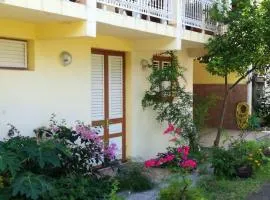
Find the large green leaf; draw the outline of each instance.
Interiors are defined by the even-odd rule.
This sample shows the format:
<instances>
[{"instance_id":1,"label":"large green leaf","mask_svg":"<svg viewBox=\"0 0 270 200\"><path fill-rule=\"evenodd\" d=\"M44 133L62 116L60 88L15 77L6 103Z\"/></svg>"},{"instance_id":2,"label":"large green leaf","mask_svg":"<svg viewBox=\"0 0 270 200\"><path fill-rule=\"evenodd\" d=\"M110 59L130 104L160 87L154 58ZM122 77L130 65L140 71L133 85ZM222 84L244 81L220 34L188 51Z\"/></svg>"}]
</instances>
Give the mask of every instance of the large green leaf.
<instances>
[{"instance_id":1,"label":"large green leaf","mask_svg":"<svg viewBox=\"0 0 270 200\"><path fill-rule=\"evenodd\" d=\"M4 172L8 171L13 175L11 176L15 176L17 172L20 168L20 161L15 153L12 152L3 148L2 148L0 152L0 172Z\"/></svg>"},{"instance_id":2,"label":"large green leaf","mask_svg":"<svg viewBox=\"0 0 270 200\"><path fill-rule=\"evenodd\" d=\"M27 172L23 174L14 179L12 186L12 195L14 196L21 195L23 196L24 195L28 198L35 200L37 199L44 193L51 189L51 187L49 183L44 176L34 174L30 172Z\"/></svg>"},{"instance_id":3,"label":"large green leaf","mask_svg":"<svg viewBox=\"0 0 270 200\"><path fill-rule=\"evenodd\" d=\"M40 167L43 168L47 165L45 164L50 164L56 167L59 167L61 163L60 162L58 149L56 148L56 144L52 141L45 141L47 142L42 142L42 143L38 145L39 144L34 145L30 145L24 148L24 149L27 153L28 154L30 159L37 162Z\"/></svg>"}]
</instances>

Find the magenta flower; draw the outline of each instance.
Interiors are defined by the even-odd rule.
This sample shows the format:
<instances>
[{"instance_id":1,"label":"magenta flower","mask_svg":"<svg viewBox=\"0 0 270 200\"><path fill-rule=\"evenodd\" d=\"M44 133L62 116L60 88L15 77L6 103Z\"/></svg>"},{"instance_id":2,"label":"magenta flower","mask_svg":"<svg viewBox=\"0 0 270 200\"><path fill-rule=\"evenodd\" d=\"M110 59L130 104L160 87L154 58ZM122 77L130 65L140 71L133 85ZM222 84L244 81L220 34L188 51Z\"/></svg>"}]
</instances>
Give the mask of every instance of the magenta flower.
<instances>
[{"instance_id":1,"label":"magenta flower","mask_svg":"<svg viewBox=\"0 0 270 200\"><path fill-rule=\"evenodd\" d=\"M164 132L163 134L167 134L173 132L175 128L174 125L170 123L168 126L168 127Z\"/></svg>"},{"instance_id":2,"label":"magenta flower","mask_svg":"<svg viewBox=\"0 0 270 200\"><path fill-rule=\"evenodd\" d=\"M82 125L77 125L75 128L76 133L79 134L81 134L79 135L83 138L81 139L88 140L92 140L98 143L101 142L101 139L96 132L92 131L89 127Z\"/></svg>"},{"instance_id":3,"label":"magenta flower","mask_svg":"<svg viewBox=\"0 0 270 200\"><path fill-rule=\"evenodd\" d=\"M194 169L198 166L197 165L196 161L192 160L186 160L182 162L181 161L180 165L182 168L189 169Z\"/></svg>"},{"instance_id":4,"label":"magenta flower","mask_svg":"<svg viewBox=\"0 0 270 200\"><path fill-rule=\"evenodd\" d=\"M176 128L175 131L176 134L179 135L184 131L180 128Z\"/></svg>"},{"instance_id":5,"label":"magenta flower","mask_svg":"<svg viewBox=\"0 0 270 200\"><path fill-rule=\"evenodd\" d=\"M156 166L156 161L157 163L156 159L151 159L144 162L145 167L149 168L152 167Z\"/></svg>"},{"instance_id":6,"label":"magenta flower","mask_svg":"<svg viewBox=\"0 0 270 200\"><path fill-rule=\"evenodd\" d=\"M104 149L104 155L111 160L115 159L116 153L118 149L117 145L114 143L111 144Z\"/></svg>"}]
</instances>

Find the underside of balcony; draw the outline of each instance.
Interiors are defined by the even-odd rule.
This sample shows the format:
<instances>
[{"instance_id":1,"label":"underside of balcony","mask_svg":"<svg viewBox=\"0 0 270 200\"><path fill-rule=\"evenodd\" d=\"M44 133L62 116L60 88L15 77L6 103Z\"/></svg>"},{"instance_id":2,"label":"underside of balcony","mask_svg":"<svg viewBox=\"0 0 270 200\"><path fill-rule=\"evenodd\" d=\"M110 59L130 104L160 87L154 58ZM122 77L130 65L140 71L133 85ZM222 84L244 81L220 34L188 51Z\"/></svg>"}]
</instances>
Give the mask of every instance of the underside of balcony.
<instances>
[{"instance_id":1,"label":"underside of balcony","mask_svg":"<svg viewBox=\"0 0 270 200\"><path fill-rule=\"evenodd\" d=\"M69 1L55 0L46 0L24 1L19 1L5 0L0 2L0 18L5 19L19 20L33 23L48 22L73 22L78 21L87 20L87 13L86 6L83 4Z\"/></svg>"}]
</instances>

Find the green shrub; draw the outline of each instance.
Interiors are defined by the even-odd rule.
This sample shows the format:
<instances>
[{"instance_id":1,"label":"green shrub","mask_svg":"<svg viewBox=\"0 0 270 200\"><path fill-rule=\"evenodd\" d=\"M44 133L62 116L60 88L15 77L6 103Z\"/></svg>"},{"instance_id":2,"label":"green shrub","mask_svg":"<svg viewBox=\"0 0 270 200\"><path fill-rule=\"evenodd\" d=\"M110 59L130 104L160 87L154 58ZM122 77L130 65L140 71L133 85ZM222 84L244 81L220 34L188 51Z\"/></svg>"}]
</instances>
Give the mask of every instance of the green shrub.
<instances>
[{"instance_id":1,"label":"green shrub","mask_svg":"<svg viewBox=\"0 0 270 200\"><path fill-rule=\"evenodd\" d=\"M192 188L190 187L191 183L190 181L179 181L174 180L176 181L172 181L168 187L161 190L159 194L159 200L206 200L202 195L200 191L196 188Z\"/></svg>"},{"instance_id":2,"label":"green shrub","mask_svg":"<svg viewBox=\"0 0 270 200\"><path fill-rule=\"evenodd\" d=\"M55 172L60 172L61 167L61 158L70 156L69 151L64 144L56 140L48 140L37 143L34 138L17 136L7 140L9 141L0 142L0 174L2 181L2 189L0 190L0 194L5 195L5 199L9 199L12 197L18 197L29 199L37 199L45 192L51 190L51 175L56 176L60 176Z\"/></svg>"},{"instance_id":3,"label":"green shrub","mask_svg":"<svg viewBox=\"0 0 270 200\"><path fill-rule=\"evenodd\" d=\"M264 164L265 164L267 160L265 156L264 157L262 149L264 143L255 141L237 141L231 145L227 150L223 148L214 148L213 151L211 163L212 163L212 167L214 167L214 174L217 176L221 176L230 178L235 176L236 174L236 168L239 167L244 166L248 166L252 167L253 171L255 171L259 168Z\"/></svg>"},{"instance_id":4,"label":"green shrub","mask_svg":"<svg viewBox=\"0 0 270 200\"><path fill-rule=\"evenodd\" d=\"M235 162L235 158L231 151L230 150L226 150L223 148L214 148L212 152L212 161L211 159L212 166L214 169L214 174L217 176L233 177L236 173L234 164Z\"/></svg>"},{"instance_id":5,"label":"green shrub","mask_svg":"<svg viewBox=\"0 0 270 200\"><path fill-rule=\"evenodd\" d=\"M90 200L109 199L109 195L111 194L112 190L112 186L114 183L113 179L106 177L99 179L92 177L85 177L78 175L69 175L61 178L53 181L53 189L43 195L43 200L83 200L85 199Z\"/></svg>"},{"instance_id":6,"label":"green shrub","mask_svg":"<svg viewBox=\"0 0 270 200\"><path fill-rule=\"evenodd\" d=\"M249 116L248 121L248 125L247 130L252 131L254 131L261 127L262 120L255 114L253 114Z\"/></svg>"},{"instance_id":7,"label":"green shrub","mask_svg":"<svg viewBox=\"0 0 270 200\"><path fill-rule=\"evenodd\" d=\"M115 158L114 148L107 147L103 148L103 142L94 130L89 126L79 123L74 130L63 125L53 124L48 128L37 129L36 132L37 137L24 137L20 136L18 131L13 125L8 133L10 138L8 140L0 141L0 199L3 200L60 200L80 200L85 199L94 200L99 199L106 200L117 199L116 192L119 186L113 180L106 178L99 178L98 180L95 172L98 171L97 164L103 164L104 159L108 163Z\"/></svg>"},{"instance_id":8,"label":"green shrub","mask_svg":"<svg viewBox=\"0 0 270 200\"><path fill-rule=\"evenodd\" d=\"M153 188L153 184L149 176L147 171L144 167L142 163L130 162L125 164L119 168L117 173L116 178L119 182L119 186L120 190L129 190L137 192L138 191L144 191Z\"/></svg>"}]
</instances>

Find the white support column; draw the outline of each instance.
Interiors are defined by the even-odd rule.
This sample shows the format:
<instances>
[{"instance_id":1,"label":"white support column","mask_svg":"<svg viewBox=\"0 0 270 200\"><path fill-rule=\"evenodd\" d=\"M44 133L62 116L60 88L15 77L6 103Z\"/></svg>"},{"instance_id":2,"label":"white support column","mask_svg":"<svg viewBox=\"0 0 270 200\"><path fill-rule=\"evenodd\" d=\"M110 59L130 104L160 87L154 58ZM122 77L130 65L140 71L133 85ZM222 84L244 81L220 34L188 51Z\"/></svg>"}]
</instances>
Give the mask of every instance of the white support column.
<instances>
[{"instance_id":1,"label":"white support column","mask_svg":"<svg viewBox=\"0 0 270 200\"><path fill-rule=\"evenodd\" d=\"M253 89L252 84L252 78L253 74L252 73L248 76L247 91L247 102L249 106L250 110L250 114L252 114L252 93ZM251 66L248 68L250 69L253 67Z\"/></svg>"},{"instance_id":2,"label":"white support column","mask_svg":"<svg viewBox=\"0 0 270 200\"><path fill-rule=\"evenodd\" d=\"M96 0L87 0L86 2L87 16L88 14L87 18L86 33L86 35L92 37L96 37L96 14L97 16L96 12L97 8L96 9L97 4Z\"/></svg>"}]
</instances>

